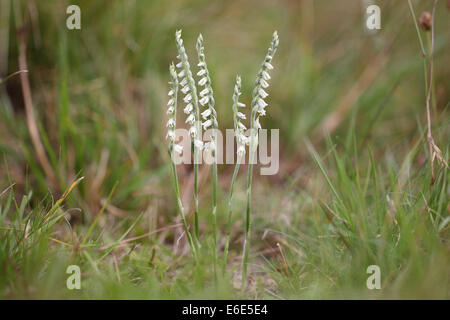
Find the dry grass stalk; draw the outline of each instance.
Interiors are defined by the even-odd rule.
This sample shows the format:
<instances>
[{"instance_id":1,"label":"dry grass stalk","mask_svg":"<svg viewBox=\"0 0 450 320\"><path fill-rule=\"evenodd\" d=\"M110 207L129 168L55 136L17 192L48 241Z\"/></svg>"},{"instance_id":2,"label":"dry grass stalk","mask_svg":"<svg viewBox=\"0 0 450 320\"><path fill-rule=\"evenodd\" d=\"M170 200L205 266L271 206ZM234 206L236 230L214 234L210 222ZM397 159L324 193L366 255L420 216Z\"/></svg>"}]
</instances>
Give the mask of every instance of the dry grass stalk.
<instances>
[{"instance_id":1,"label":"dry grass stalk","mask_svg":"<svg viewBox=\"0 0 450 320\"><path fill-rule=\"evenodd\" d=\"M21 72L20 76L23 96L24 100L26 115L26 120L31 139L37 155L38 160L52 186L57 186L57 179L48 159L42 142L38 128L33 106L31 90L29 80L28 72ZM19 38L19 70L28 70L26 55L26 36L24 27L18 30Z\"/></svg>"},{"instance_id":2,"label":"dry grass stalk","mask_svg":"<svg viewBox=\"0 0 450 320\"><path fill-rule=\"evenodd\" d=\"M427 92L426 103L427 125L427 140L430 159L430 164L432 180L432 185L435 180L434 165L434 160L437 160L442 166L449 167L446 161L443 157L442 152L436 144L432 135L431 126L431 115L430 108L431 94L433 82L433 62L434 40L434 23L435 11L438 0L435 0L433 6L431 17L431 43L429 61L429 78Z\"/></svg>"}]
</instances>

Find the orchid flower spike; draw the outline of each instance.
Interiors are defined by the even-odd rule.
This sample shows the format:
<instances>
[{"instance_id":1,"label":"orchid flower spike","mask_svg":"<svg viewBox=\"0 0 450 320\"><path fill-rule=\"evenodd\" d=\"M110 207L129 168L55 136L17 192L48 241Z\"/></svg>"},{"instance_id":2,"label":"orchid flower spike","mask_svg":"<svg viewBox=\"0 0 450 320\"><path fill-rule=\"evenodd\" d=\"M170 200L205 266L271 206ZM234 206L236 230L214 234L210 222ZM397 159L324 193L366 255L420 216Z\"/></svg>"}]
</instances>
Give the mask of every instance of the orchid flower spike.
<instances>
[{"instance_id":1,"label":"orchid flower spike","mask_svg":"<svg viewBox=\"0 0 450 320\"><path fill-rule=\"evenodd\" d=\"M201 87L200 96L200 102L199 100L201 106L208 106L201 114L203 120L202 125L204 130L207 130L210 126L213 130L218 128L217 113L214 107L215 103L212 87L212 83L210 78L209 71L207 66L203 43L203 36L200 34L197 39L196 46L197 51L198 55L198 64L199 70L197 76L201 78L198 82L199 87ZM213 131L213 138L208 145L211 149L215 151L216 145L215 133Z\"/></svg>"},{"instance_id":2,"label":"orchid flower spike","mask_svg":"<svg viewBox=\"0 0 450 320\"><path fill-rule=\"evenodd\" d=\"M187 114L186 122L190 124L189 132L195 148L199 150L203 149L203 142L199 139L199 135L201 132L197 90L188 59L181 35L181 30L177 30L175 35L178 54L177 58L179 61L176 66L180 70L178 76L181 80L179 84L181 88L181 92L184 94L183 102L184 101L186 105L184 109L184 113Z\"/></svg>"},{"instance_id":3,"label":"orchid flower spike","mask_svg":"<svg viewBox=\"0 0 450 320\"><path fill-rule=\"evenodd\" d=\"M177 75L174 64L172 62L169 68L171 79L169 83L170 89L168 94L169 96L169 100L167 106L167 113L169 118L167 122L167 132L166 139L169 139L169 152L172 154L173 151L181 155L183 148L181 145L175 143L176 116L177 103L178 83Z\"/></svg>"},{"instance_id":4,"label":"orchid flower spike","mask_svg":"<svg viewBox=\"0 0 450 320\"><path fill-rule=\"evenodd\" d=\"M241 79L239 75L236 77L236 81L233 94L233 111L234 129L237 147L237 153L239 157L245 155L246 151L245 147L248 143L249 139L245 134L246 127L241 121L246 119L245 114L239 111L239 108L244 108L246 104L239 102L239 97L241 94Z\"/></svg>"},{"instance_id":5,"label":"orchid flower spike","mask_svg":"<svg viewBox=\"0 0 450 320\"><path fill-rule=\"evenodd\" d=\"M251 105L252 109L252 119L251 128L257 130L261 129L259 118L260 116L264 116L266 113L266 107L269 105L264 101L268 96L267 89L269 85L268 81L271 79L269 71L273 69L271 62L274 55L277 49L279 44L279 40L278 35L276 30L273 34L271 44L266 55L264 60L262 63L255 82L255 86L253 92L253 96Z\"/></svg>"}]
</instances>

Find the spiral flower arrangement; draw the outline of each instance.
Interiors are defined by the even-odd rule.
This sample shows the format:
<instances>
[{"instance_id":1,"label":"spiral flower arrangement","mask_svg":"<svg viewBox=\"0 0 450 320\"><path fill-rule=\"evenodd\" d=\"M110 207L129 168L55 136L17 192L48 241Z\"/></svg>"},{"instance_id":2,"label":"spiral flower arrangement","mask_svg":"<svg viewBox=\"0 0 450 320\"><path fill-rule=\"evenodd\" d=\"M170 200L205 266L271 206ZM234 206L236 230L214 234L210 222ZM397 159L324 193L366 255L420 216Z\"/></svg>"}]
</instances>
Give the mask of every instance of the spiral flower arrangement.
<instances>
[{"instance_id":1,"label":"spiral flower arrangement","mask_svg":"<svg viewBox=\"0 0 450 320\"><path fill-rule=\"evenodd\" d=\"M198 177L199 155L203 149L209 149L213 157L212 170L212 204L214 275L217 277L218 252L217 247L217 228L216 224L218 176L217 169L217 137L218 123L211 78L208 69L202 35L198 36L196 46L198 61L197 83L194 79L181 35L181 29L174 34L178 53L177 73L174 64L169 65L171 78L167 113L169 117L167 124L168 131L166 137L169 141L169 151L172 161L172 169L178 205L192 254L198 263L198 253L201 246L200 242L198 212ZM237 159L231 182L228 200L228 219L223 261L223 271L226 272L232 217L232 199L235 181L237 177L240 166L246 156L246 147L249 146L249 153L245 234L242 265L242 286L246 282L251 225L251 192L253 161L255 152L258 146L258 133L261 128L260 117L266 115L266 109L268 105L265 100L268 96L267 90L269 86L268 82L271 78L269 73L273 68L271 62L279 44L278 33L274 32L270 46L258 73L252 94L250 124L250 133L247 135L247 128L243 122L248 118L240 109L244 108L245 104L239 101L241 94L241 78L237 75L232 100L234 131L237 148ZM175 153L179 154L183 152L183 147L175 142L176 115L178 91L182 93L182 99L185 105L183 110L187 117L185 122L189 124L189 132L194 161L194 186L193 190L194 202L194 232L192 237L186 220L180 196L176 166L173 158ZM202 140L203 132L212 128L211 140L206 143ZM200 112L200 107L204 107L204 110Z\"/></svg>"},{"instance_id":2,"label":"spiral flower arrangement","mask_svg":"<svg viewBox=\"0 0 450 320\"><path fill-rule=\"evenodd\" d=\"M258 131L262 128L259 120L260 116L265 116L267 104L264 99L269 95L265 90L269 87L269 83L267 81L271 78L268 71L273 69L271 62L279 44L279 39L276 30L273 34L271 44L258 72L252 96L251 111L251 124L250 137L248 175L247 186L246 226L243 253L242 287L244 287L247 276L248 256L250 243L251 221L251 191L253 167L253 158L258 145Z\"/></svg>"}]
</instances>

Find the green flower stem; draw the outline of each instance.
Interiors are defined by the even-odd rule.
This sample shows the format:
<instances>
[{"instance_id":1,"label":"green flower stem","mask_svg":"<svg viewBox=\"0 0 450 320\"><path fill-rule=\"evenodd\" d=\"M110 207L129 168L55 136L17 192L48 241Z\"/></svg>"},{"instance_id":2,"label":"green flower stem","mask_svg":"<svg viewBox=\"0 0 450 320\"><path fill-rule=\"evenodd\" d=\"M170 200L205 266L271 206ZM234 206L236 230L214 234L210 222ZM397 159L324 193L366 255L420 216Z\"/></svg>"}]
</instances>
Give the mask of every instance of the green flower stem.
<instances>
[{"instance_id":1,"label":"green flower stem","mask_svg":"<svg viewBox=\"0 0 450 320\"><path fill-rule=\"evenodd\" d=\"M253 161L254 153L252 148L254 143L253 134L252 135L249 151L248 179L247 180L247 193L246 191L247 196L246 217L245 232L245 236L243 254L243 260L242 283L242 290L245 286L247 275L247 271L249 250L250 244L251 222L250 216L251 212L251 189L252 183Z\"/></svg>"},{"instance_id":2,"label":"green flower stem","mask_svg":"<svg viewBox=\"0 0 450 320\"><path fill-rule=\"evenodd\" d=\"M229 247L230 236L231 232L232 210L232 200L234 188L235 181L239 170L242 157L243 156L238 156L236 164L234 170L231 182L229 195L228 200L228 215L227 230L226 241L224 250L223 267L223 273L225 274L226 270L228 257Z\"/></svg>"},{"instance_id":3,"label":"green flower stem","mask_svg":"<svg viewBox=\"0 0 450 320\"><path fill-rule=\"evenodd\" d=\"M218 183L217 164L217 154L216 150L217 146L217 128L218 130L217 114L214 108L215 103L211 81L204 51L203 40L203 36L200 34L197 39L196 48L197 51L200 70L197 74L201 79L199 82L199 86L204 86L204 89L199 93L202 97L199 103L204 106L207 103L208 108L205 115L202 112L202 116L205 121L203 124L205 130L210 124L212 127L212 135L210 143L213 158L212 171L212 210L213 228L214 272L215 279L217 279L217 264L218 260L217 245L217 187Z\"/></svg>"},{"instance_id":4,"label":"green flower stem","mask_svg":"<svg viewBox=\"0 0 450 320\"><path fill-rule=\"evenodd\" d=\"M171 144L169 151L171 159L171 164L173 180L177 202L180 213L182 220L183 225L187 236L191 252L193 256L195 261L197 261L197 254L193 239L186 221L184 210L181 199L179 187L178 176L174 160L173 153L173 145Z\"/></svg>"},{"instance_id":5,"label":"green flower stem","mask_svg":"<svg viewBox=\"0 0 450 320\"><path fill-rule=\"evenodd\" d=\"M213 238L214 260L214 274L217 279L217 264L218 260L217 247L217 218L216 214L217 208L217 185L218 181L217 168L217 154L215 150L213 155L214 161L212 168L212 207L213 229ZM216 146L216 139L214 134L213 140Z\"/></svg>"},{"instance_id":6,"label":"green flower stem","mask_svg":"<svg viewBox=\"0 0 450 320\"><path fill-rule=\"evenodd\" d=\"M199 239L199 226L198 209L199 205L198 196L198 165L199 165L197 160L198 156L198 152L196 147L193 145L194 168L194 192L193 190L194 196L194 227L195 239L197 247L200 248L201 246Z\"/></svg>"}]
</instances>

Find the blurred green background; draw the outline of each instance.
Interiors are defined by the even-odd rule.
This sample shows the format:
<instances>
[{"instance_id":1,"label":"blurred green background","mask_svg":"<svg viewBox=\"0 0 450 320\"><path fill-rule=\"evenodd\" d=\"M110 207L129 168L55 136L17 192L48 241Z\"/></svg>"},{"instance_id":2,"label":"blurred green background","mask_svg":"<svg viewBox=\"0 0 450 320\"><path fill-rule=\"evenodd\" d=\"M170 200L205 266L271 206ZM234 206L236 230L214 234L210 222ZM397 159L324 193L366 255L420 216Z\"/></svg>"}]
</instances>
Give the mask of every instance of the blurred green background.
<instances>
[{"instance_id":1,"label":"blurred green background","mask_svg":"<svg viewBox=\"0 0 450 320\"><path fill-rule=\"evenodd\" d=\"M80 212L71 212L69 219L81 235L102 208L116 181L117 186L99 223L104 230L98 232L100 242L113 238L141 212L145 213L144 222L137 224L136 235L179 222L171 183L165 131L169 64L176 59L175 30L181 29L191 65L196 65L195 39L199 33L203 34L207 59L212 79L220 128L232 128L231 98L235 78L238 73L243 79L242 101L249 105L254 81L274 30L278 30L280 45L274 60L267 117L263 118L263 128L280 128L280 172L275 176L255 177L255 252L282 240L277 238L265 240L266 230L277 229L306 241L301 231L320 209L318 200L328 201L332 196L304 142L309 140L325 159L337 149L344 157L348 171L355 167L370 168L368 148L387 186L399 177L406 157L413 148L417 148L408 165L419 181L405 183L409 187L415 183L422 189L427 169L427 151L420 144L426 126L424 61L407 1L305 0L259 1L156 1L128 0L68 1L0 0L0 77L18 70L19 43L18 30L27 36L27 59L34 110L43 145L56 179L52 182L42 168L30 138L26 120L20 77L13 77L0 87L0 193L13 183L16 199L33 192L27 208L46 207L53 197L58 198L77 177L86 177L67 201L67 207L81 208ZM436 9L432 117L435 140L445 155L448 148L448 109L450 92L449 11L446 1L439 1ZM208 230L209 186L208 169L205 165L201 172L202 230ZM370 2L381 6L381 30L370 32L365 28L365 9ZM71 3L81 7L81 30L66 29L66 8ZM181 166L179 170L184 200L188 207L191 200L191 167ZM448 179L444 176L438 213L448 217ZM220 169L221 198L226 194L233 167L224 164ZM156 241L176 251L177 233L167 232ZM236 217L235 258L239 258L243 214ZM242 169L237 195L238 208L243 208L246 169ZM425 10L432 11L432 1L413 1L417 18ZM328 169L331 179L340 179L339 170L331 164ZM430 42L430 33L420 30L426 50ZM149 241L142 254L148 254L156 242ZM60 239L70 242L70 235L61 230ZM424 289L424 296L435 294L434 289ZM293 250L292 254L295 266L298 261ZM448 295L448 287L442 289L443 295ZM224 226L224 214L218 218Z\"/></svg>"}]
</instances>

